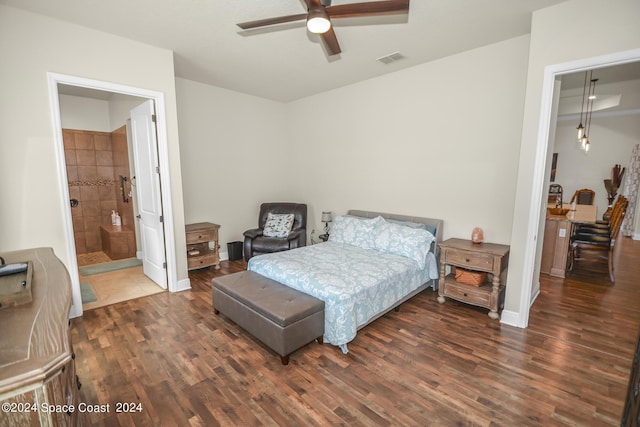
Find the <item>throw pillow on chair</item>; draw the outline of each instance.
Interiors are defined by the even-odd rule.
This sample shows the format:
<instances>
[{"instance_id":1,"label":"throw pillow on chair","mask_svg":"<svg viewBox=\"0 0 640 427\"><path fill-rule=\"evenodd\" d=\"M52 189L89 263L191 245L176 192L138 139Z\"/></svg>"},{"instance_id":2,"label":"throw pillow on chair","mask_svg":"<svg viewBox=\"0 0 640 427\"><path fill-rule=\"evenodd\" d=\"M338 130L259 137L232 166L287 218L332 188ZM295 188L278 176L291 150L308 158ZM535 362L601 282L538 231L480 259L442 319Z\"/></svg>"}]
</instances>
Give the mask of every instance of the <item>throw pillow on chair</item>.
<instances>
[{"instance_id":1,"label":"throw pillow on chair","mask_svg":"<svg viewBox=\"0 0 640 427\"><path fill-rule=\"evenodd\" d=\"M267 237L283 238L288 236L292 228L294 220L294 214L276 214L268 213L268 217L263 230L263 235Z\"/></svg>"}]
</instances>

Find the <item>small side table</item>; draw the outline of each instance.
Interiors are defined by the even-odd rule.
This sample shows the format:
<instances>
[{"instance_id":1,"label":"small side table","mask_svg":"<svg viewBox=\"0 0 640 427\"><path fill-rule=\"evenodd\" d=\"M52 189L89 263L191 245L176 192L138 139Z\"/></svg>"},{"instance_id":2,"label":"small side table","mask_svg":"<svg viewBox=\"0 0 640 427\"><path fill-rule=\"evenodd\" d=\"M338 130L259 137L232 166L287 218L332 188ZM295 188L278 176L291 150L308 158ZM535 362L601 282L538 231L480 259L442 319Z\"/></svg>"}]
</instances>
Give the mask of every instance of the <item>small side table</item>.
<instances>
[{"instance_id":1,"label":"small side table","mask_svg":"<svg viewBox=\"0 0 640 427\"><path fill-rule=\"evenodd\" d=\"M185 227L186 235L188 271L192 270L212 266L216 269L220 268L218 236L219 225L207 222L188 224ZM212 249L210 246L210 241L212 244Z\"/></svg>"},{"instance_id":2,"label":"small side table","mask_svg":"<svg viewBox=\"0 0 640 427\"><path fill-rule=\"evenodd\" d=\"M492 319L499 319L498 309L503 306L505 283L510 247L505 245L489 243L474 243L469 240L452 238L439 244L441 250L440 254L441 276L438 292L438 303L444 303L447 297L466 303L488 308L490 310L488 314ZM480 272L487 272L487 282L478 286L458 282L455 277L455 269L458 267ZM451 273L446 275L446 265L451 266Z\"/></svg>"}]
</instances>

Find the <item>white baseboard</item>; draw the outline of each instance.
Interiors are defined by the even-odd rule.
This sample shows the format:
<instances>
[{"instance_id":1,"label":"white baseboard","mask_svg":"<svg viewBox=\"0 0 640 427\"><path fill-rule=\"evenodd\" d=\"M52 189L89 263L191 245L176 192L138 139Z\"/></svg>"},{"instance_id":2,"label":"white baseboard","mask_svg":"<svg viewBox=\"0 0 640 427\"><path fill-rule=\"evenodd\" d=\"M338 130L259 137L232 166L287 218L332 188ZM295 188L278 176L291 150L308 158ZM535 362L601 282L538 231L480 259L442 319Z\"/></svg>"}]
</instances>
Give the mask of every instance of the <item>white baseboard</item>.
<instances>
[{"instance_id":1,"label":"white baseboard","mask_svg":"<svg viewBox=\"0 0 640 427\"><path fill-rule=\"evenodd\" d=\"M219 255L220 261L225 261L229 259L229 255L228 252L220 252Z\"/></svg>"},{"instance_id":2,"label":"white baseboard","mask_svg":"<svg viewBox=\"0 0 640 427\"><path fill-rule=\"evenodd\" d=\"M522 321L521 317L519 313L507 310L503 310L501 313L500 323L520 328L525 328L527 325L522 325Z\"/></svg>"},{"instance_id":3,"label":"white baseboard","mask_svg":"<svg viewBox=\"0 0 640 427\"><path fill-rule=\"evenodd\" d=\"M526 328L528 325L528 321L525 321L520 314L520 313L512 311L506 310L502 310L501 315L500 322L508 325L520 328ZM541 283L537 282L532 290L533 294L530 303L529 307L530 309L534 302L540 294L540 284Z\"/></svg>"},{"instance_id":4,"label":"white baseboard","mask_svg":"<svg viewBox=\"0 0 640 427\"><path fill-rule=\"evenodd\" d=\"M640 234L636 233L635 232L632 236L632 239L635 240L640 240Z\"/></svg>"},{"instance_id":5,"label":"white baseboard","mask_svg":"<svg viewBox=\"0 0 640 427\"><path fill-rule=\"evenodd\" d=\"M176 289L175 288L174 292L177 292L191 289L190 280L189 278L181 280L178 281Z\"/></svg>"},{"instance_id":6,"label":"white baseboard","mask_svg":"<svg viewBox=\"0 0 640 427\"><path fill-rule=\"evenodd\" d=\"M536 299L540 294L540 292L541 286L539 281L536 283L535 283L532 289L532 295L529 307L530 309Z\"/></svg>"}]
</instances>

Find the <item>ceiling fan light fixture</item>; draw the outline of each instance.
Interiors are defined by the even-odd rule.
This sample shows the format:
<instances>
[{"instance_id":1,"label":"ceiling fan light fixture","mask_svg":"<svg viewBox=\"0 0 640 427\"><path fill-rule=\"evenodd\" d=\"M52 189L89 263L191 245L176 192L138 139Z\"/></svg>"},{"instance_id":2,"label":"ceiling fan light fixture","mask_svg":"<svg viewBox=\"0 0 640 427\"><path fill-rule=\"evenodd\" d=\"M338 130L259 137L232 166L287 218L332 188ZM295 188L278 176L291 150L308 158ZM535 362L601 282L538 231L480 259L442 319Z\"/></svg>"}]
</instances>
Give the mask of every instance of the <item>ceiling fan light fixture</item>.
<instances>
[{"instance_id":1,"label":"ceiling fan light fixture","mask_svg":"<svg viewBox=\"0 0 640 427\"><path fill-rule=\"evenodd\" d=\"M322 34L328 32L331 26L331 23L326 13L322 8L318 10L310 10L307 19L307 27L310 32L317 34Z\"/></svg>"}]
</instances>

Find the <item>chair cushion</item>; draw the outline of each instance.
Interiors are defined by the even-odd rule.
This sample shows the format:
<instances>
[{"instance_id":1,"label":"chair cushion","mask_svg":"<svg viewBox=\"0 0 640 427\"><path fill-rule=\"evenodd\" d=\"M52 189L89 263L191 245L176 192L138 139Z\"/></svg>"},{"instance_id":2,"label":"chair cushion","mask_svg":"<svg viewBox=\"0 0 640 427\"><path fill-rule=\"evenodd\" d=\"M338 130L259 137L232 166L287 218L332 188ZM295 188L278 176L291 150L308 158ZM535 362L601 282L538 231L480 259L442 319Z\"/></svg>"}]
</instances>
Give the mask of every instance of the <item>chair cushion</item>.
<instances>
[{"instance_id":1,"label":"chair cushion","mask_svg":"<svg viewBox=\"0 0 640 427\"><path fill-rule=\"evenodd\" d=\"M252 244L252 251L257 252L263 253L280 251L287 250L291 247L288 239L284 238L273 238L260 236L253 239Z\"/></svg>"},{"instance_id":2,"label":"chair cushion","mask_svg":"<svg viewBox=\"0 0 640 427\"><path fill-rule=\"evenodd\" d=\"M263 231L263 235L267 237L283 238L287 236L291 231L294 219L294 214L277 214L269 213Z\"/></svg>"}]
</instances>

